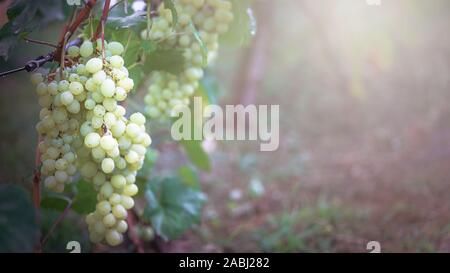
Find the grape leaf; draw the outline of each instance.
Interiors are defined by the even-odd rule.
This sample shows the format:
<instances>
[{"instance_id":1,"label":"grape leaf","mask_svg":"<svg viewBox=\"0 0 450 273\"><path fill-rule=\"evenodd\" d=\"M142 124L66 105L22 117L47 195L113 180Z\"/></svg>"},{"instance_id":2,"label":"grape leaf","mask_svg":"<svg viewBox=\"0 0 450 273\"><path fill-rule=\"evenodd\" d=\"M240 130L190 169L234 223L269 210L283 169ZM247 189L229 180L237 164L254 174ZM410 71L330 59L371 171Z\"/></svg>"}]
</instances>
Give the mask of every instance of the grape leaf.
<instances>
[{"instance_id":1,"label":"grape leaf","mask_svg":"<svg viewBox=\"0 0 450 273\"><path fill-rule=\"evenodd\" d=\"M73 202L72 209L76 212L80 214L87 214L94 211L96 204L97 200L96 196L96 192L92 184L83 180L81 180L76 183L75 190L76 188L76 195Z\"/></svg>"},{"instance_id":2,"label":"grape leaf","mask_svg":"<svg viewBox=\"0 0 450 273\"><path fill-rule=\"evenodd\" d=\"M141 83L145 76L142 69L142 65L138 64L133 67L129 69L128 70L129 74L129 78L130 78L133 80L135 88L134 90L138 90L139 87Z\"/></svg>"},{"instance_id":3,"label":"grape leaf","mask_svg":"<svg viewBox=\"0 0 450 273\"><path fill-rule=\"evenodd\" d=\"M11 50L16 46L18 42L23 36L36 29L44 27L50 23L63 20L68 16L69 10L62 0L41 0L37 1L21 0L16 0L11 3L7 10L8 23L3 26L0 30L0 55L6 60Z\"/></svg>"},{"instance_id":4,"label":"grape leaf","mask_svg":"<svg viewBox=\"0 0 450 273\"><path fill-rule=\"evenodd\" d=\"M146 12L144 11L137 11L129 15L119 14L121 15L110 15L106 24L106 26L110 28L115 29L129 28L139 26L146 23Z\"/></svg>"},{"instance_id":5,"label":"grape leaf","mask_svg":"<svg viewBox=\"0 0 450 273\"><path fill-rule=\"evenodd\" d=\"M201 141L189 140L181 140L180 142L184 149L187 155L193 164L200 169L206 171L210 171L211 169L211 163L208 154L206 153L201 145L202 143Z\"/></svg>"},{"instance_id":6,"label":"grape leaf","mask_svg":"<svg viewBox=\"0 0 450 273\"><path fill-rule=\"evenodd\" d=\"M189 186L195 189L199 190L200 188L198 173L193 169L187 166L183 166L178 169L178 173L183 182L184 183Z\"/></svg>"},{"instance_id":7,"label":"grape leaf","mask_svg":"<svg viewBox=\"0 0 450 273\"><path fill-rule=\"evenodd\" d=\"M39 238L39 229L37 224L35 211L31 201L28 195L23 188L15 185L4 185L0 187L0 253L11 252L32 252Z\"/></svg>"},{"instance_id":8,"label":"grape leaf","mask_svg":"<svg viewBox=\"0 0 450 273\"><path fill-rule=\"evenodd\" d=\"M145 53L149 54L150 53L151 53L157 49L157 43L155 41L145 40L141 42L141 46Z\"/></svg>"},{"instance_id":9,"label":"grape leaf","mask_svg":"<svg viewBox=\"0 0 450 273\"><path fill-rule=\"evenodd\" d=\"M144 66L144 72L148 74L149 73L156 70L159 71L165 71L176 75L184 71L185 61L183 54L183 50L178 48L170 49L159 48L146 55L146 60Z\"/></svg>"},{"instance_id":10,"label":"grape leaf","mask_svg":"<svg viewBox=\"0 0 450 273\"><path fill-rule=\"evenodd\" d=\"M219 87L217 80L212 76L210 74L206 73L206 74L200 81L199 88L198 88L201 93L208 99L208 103L211 104L216 104L218 103Z\"/></svg>"},{"instance_id":11,"label":"grape leaf","mask_svg":"<svg viewBox=\"0 0 450 273\"><path fill-rule=\"evenodd\" d=\"M200 223L202 208L207 199L205 194L186 185L182 181L179 177L173 177L171 178L158 178L148 183L145 192L146 201L147 201L143 216L144 219L150 221L156 233L166 240L178 238L184 232L196 224Z\"/></svg>"},{"instance_id":12,"label":"grape leaf","mask_svg":"<svg viewBox=\"0 0 450 273\"><path fill-rule=\"evenodd\" d=\"M41 207L46 209L50 209L58 211L64 211L70 202L70 199L67 197L59 194L53 193L45 193L42 198L41 201Z\"/></svg>"}]
</instances>

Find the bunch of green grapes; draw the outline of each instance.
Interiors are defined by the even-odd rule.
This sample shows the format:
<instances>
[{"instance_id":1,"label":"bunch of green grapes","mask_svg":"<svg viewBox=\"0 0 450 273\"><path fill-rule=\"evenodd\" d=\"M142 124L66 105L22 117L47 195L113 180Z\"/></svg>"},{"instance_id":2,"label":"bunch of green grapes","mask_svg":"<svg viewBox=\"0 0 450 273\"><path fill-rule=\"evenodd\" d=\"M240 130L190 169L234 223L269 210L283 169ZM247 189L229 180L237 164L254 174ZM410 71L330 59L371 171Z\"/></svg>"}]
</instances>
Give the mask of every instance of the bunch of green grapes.
<instances>
[{"instance_id":1,"label":"bunch of green grapes","mask_svg":"<svg viewBox=\"0 0 450 273\"><path fill-rule=\"evenodd\" d=\"M123 46L117 43L110 43L106 45L111 54L107 53L104 63L100 56L91 56L90 51L85 50L84 43L80 49L80 53L86 60L84 67L84 74L87 78L85 85L87 95L84 102L85 114L85 122L81 125L80 133L83 138L83 145L79 148L78 152L81 175L86 179L93 182L98 191L97 199L98 203L94 212L88 215L86 219L89 226L90 237L93 242L100 242L104 240L111 246L120 244L123 239L122 235L127 229L126 219L128 210L134 206L133 196L137 194L138 189L135 183L137 171L142 167L147 148L151 143L151 137L146 133L145 118L141 113L133 113L128 120L125 116L127 111L117 103L124 101L133 87L133 80L128 77L128 71L124 66L124 60L120 55L123 51Z\"/></svg>"},{"instance_id":2,"label":"bunch of green grapes","mask_svg":"<svg viewBox=\"0 0 450 273\"><path fill-rule=\"evenodd\" d=\"M174 29L172 14L170 10L165 8L163 3L158 8L159 16L154 19L150 32L146 29L141 32L141 38L158 41L165 44L170 47L182 48L184 51L185 64L184 71L179 75L173 75L167 72L154 72L152 84L148 87L148 93L145 98L146 106L146 113L152 118L166 119L171 116L174 108L179 105L184 106L189 105L190 99L198 87L199 81L204 75L203 67L213 61L216 57L219 46L219 35L227 32L230 24L233 19L232 7L231 2L224 0L177 0L174 1L178 16L178 23ZM193 25L198 32L203 45L195 38ZM206 63L205 63L203 50L202 46L206 47L208 53Z\"/></svg>"},{"instance_id":3,"label":"bunch of green grapes","mask_svg":"<svg viewBox=\"0 0 450 273\"><path fill-rule=\"evenodd\" d=\"M37 131L45 138L40 147L43 157L42 169L47 176L45 184L56 179L59 188L59 162L61 157L71 164L66 167L71 169L65 172L73 176L78 169L84 180L92 182L97 192L97 205L95 211L89 214L86 219L90 233L91 241L97 243L105 241L114 247L122 242L124 233L127 229L127 210L134 206L133 196L137 194L138 188L135 184L137 171L142 167L147 149L152 140L145 130L145 116L139 113L134 113L127 120L125 108L118 104L124 101L134 85L133 80L129 78L121 55L125 48L118 42L105 43L104 60L102 56L102 42L93 43L86 40L80 47L74 46L68 48L68 56L73 61L73 65L64 69L63 73L56 71L55 76L56 91L48 91L54 83L45 84L47 92L43 91L43 77L39 74L34 75L32 79L38 86L39 101L43 108ZM47 159L55 160L55 174L45 163ZM56 156L53 148L57 143L60 147ZM62 147L55 140L63 139ZM64 79L58 79L62 73ZM50 115L52 121L48 121Z\"/></svg>"},{"instance_id":4,"label":"bunch of green grapes","mask_svg":"<svg viewBox=\"0 0 450 273\"><path fill-rule=\"evenodd\" d=\"M32 83L36 85L36 91L39 97L39 103L42 108L39 115L40 119L36 128L41 137L38 147L41 156L42 164L40 168L41 174L45 177L44 183L47 188L56 192L63 192L65 184L70 183L77 171L76 166L76 155L72 145L77 138L78 134L79 122L74 116L80 112L80 106L79 101L73 98L77 97L78 91L73 88L73 84L78 83L72 77L72 81L63 80L57 81L46 78L41 74L37 73L32 76ZM62 94L67 93L72 99L69 104L62 100Z\"/></svg>"}]
</instances>

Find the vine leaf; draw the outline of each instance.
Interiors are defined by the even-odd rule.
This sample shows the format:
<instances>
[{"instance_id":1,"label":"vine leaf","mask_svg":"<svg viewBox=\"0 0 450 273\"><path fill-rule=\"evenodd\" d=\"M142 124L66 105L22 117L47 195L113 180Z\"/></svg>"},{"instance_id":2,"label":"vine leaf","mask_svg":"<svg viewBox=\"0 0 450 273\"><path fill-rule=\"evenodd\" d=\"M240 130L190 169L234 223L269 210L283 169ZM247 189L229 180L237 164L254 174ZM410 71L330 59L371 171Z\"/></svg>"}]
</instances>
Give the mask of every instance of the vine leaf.
<instances>
[{"instance_id":1,"label":"vine leaf","mask_svg":"<svg viewBox=\"0 0 450 273\"><path fill-rule=\"evenodd\" d=\"M32 252L34 247L39 239L39 229L37 224L35 211L31 201L28 195L24 189L15 185L4 185L0 187L0 253L11 252Z\"/></svg>"},{"instance_id":2,"label":"vine leaf","mask_svg":"<svg viewBox=\"0 0 450 273\"><path fill-rule=\"evenodd\" d=\"M59 194L48 192L43 195L40 206L45 209L50 209L63 212L70 202L70 199L67 197Z\"/></svg>"},{"instance_id":3,"label":"vine leaf","mask_svg":"<svg viewBox=\"0 0 450 273\"><path fill-rule=\"evenodd\" d=\"M76 183L75 187L76 195L73 202L72 209L76 212L80 214L87 214L94 211L97 201L96 196L96 192L92 184L83 180L81 180Z\"/></svg>"},{"instance_id":4,"label":"vine leaf","mask_svg":"<svg viewBox=\"0 0 450 273\"><path fill-rule=\"evenodd\" d=\"M147 54L145 63L142 70L146 73L149 73L156 70L161 71L165 71L176 75L181 73L184 69L185 65L185 59L183 56L183 50L178 48L170 49L159 48Z\"/></svg>"},{"instance_id":5,"label":"vine leaf","mask_svg":"<svg viewBox=\"0 0 450 273\"><path fill-rule=\"evenodd\" d=\"M198 90L202 95L203 96L207 98L209 104L218 104L219 88L220 90L219 85L216 78L207 73L206 74L200 81L199 85Z\"/></svg>"},{"instance_id":6,"label":"vine leaf","mask_svg":"<svg viewBox=\"0 0 450 273\"><path fill-rule=\"evenodd\" d=\"M187 155L193 164L200 169L206 171L210 171L211 169L211 163L208 155L204 150L202 146L202 142L201 141L189 140L181 140L180 142L184 149Z\"/></svg>"},{"instance_id":7,"label":"vine leaf","mask_svg":"<svg viewBox=\"0 0 450 273\"><path fill-rule=\"evenodd\" d=\"M118 15L110 15L107 22L106 26L115 29L129 28L133 27L138 26L145 23L146 21L146 12L142 11L136 11L130 15L126 15L122 14Z\"/></svg>"},{"instance_id":8,"label":"vine leaf","mask_svg":"<svg viewBox=\"0 0 450 273\"><path fill-rule=\"evenodd\" d=\"M178 173L184 184L185 184L193 188L194 189L199 190L200 188L198 173L193 169L188 166L183 166L178 169Z\"/></svg>"},{"instance_id":9,"label":"vine leaf","mask_svg":"<svg viewBox=\"0 0 450 273\"><path fill-rule=\"evenodd\" d=\"M69 10L63 1L57 0L41 0L37 1L21 0L16 0L11 3L6 12L9 21L0 30L0 56L7 60L8 56L11 51L17 44L19 40L30 32L38 28L42 28L52 22L64 20L68 16Z\"/></svg>"},{"instance_id":10,"label":"vine leaf","mask_svg":"<svg viewBox=\"0 0 450 273\"><path fill-rule=\"evenodd\" d=\"M193 226L200 223L202 208L207 199L205 194L183 183L179 177L163 178L158 178L148 183L145 192L145 196L147 203L143 215L144 219L150 221L156 233L166 240L178 238L180 235Z\"/></svg>"}]
</instances>

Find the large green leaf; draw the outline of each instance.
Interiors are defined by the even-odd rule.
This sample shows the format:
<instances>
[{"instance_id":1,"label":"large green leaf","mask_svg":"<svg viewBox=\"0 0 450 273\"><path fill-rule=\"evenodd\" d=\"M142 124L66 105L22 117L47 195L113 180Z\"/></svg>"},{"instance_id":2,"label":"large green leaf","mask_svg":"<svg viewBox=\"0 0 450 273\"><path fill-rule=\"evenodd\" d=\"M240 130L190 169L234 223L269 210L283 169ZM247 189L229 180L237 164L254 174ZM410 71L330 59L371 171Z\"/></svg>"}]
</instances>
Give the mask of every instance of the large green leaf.
<instances>
[{"instance_id":1,"label":"large green leaf","mask_svg":"<svg viewBox=\"0 0 450 273\"><path fill-rule=\"evenodd\" d=\"M218 102L219 90L219 85L216 78L212 76L208 73L206 73L206 74L200 81L199 88L197 89L201 92L202 96L203 96L207 98L209 104L217 104Z\"/></svg>"},{"instance_id":2,"label":"large green leaf","mask_svg":"<svg viewBox=\"0 0 450 273\"><path fill-rule=\"evenodd\" d=\"M138 176L136 178L136 184L140 190L138 191L137 196L139 197L144 195L144 189L145 189L152 172L154 166L156 162L159 155L158 151L154 149L149 149L146 154L145 156L144 163L142 169L138 172Z\"/></svg>"},{"instance_id":3,"label":"large green leaf","mask_svg":"<svg viewBox=\"0 0 450 273\"><path fill-rule=\"evenodd\" d=\"M132 27L141 26L146 23L146 12L144 11L137 11L129 15L123 14L115 15L111 15L108 17L107 26L113 29L117 29L128 28Z\"/></svg>"},{"instance_id":4,"label":"large green leaf","mask_svg":"<svg viewBox=\"0 0 450 273\"><path fill-rule=\"evenodd\" d=\"M251 0L231 0L233 6L232 13L233 11L234 18L230 25L229 31L221 36L221 42L225 43L231 46L240 46L247 45L255 34L256 32L256 21L251 8Z\"/></svg>"},{"instance_id":5,"label":"large green leaf","mask_svg":"<svg viewBox=\"0 0 450 273\"><path fill-rule=\"evenodd\" d=\"M144 72L149 73L156 70L159 71L165 71L176 75L184 71L185 63L185 59L183 55L184 50L176 48L171 49L159 48L146 55L146 61L144 65Z\"/></svg>"},{"instance_id":6,"label":"large green leaf","mask_svg":"<svg viewBox=\"0 0 450 273\"><path fill-rule=\"evenodd\" d=\"M13 185L4 185L0 187L0 253L11 252L32 252L39 239L39 229L36 223L36 216L34 208L28 194L20 187Z\"/></svg>"},{"instance_id":7,"label":"large green leaf","mask_svg":"<svg viewBox=\"0 0 450 273\"><path fill-rule=\"evenodd\" d=\"M92 184L83 180L81 180L76 183L75 189L76 187L76 194L73 202L72 209L76 212L80 214L87 214L94 211L97 201L96 196L96 192Z\"/></svg>"},{"instance_id":8,"label":"large green leaf","mask_svg":"<svg viewBox=\"0 0 450 273\"><path fill-rule=\"evenodd\" d=\"M183 166L178 169L178 173L183 182L184 183L189 186L193 188L198 190L200 189L200 185L199 180L198 173L193 169L188 166Z\"/></svg>"},{"instance_id":9,"label":"large green leaf","mask_svg":"<svg viewBox=\"0 0 450 273\"><path fill-rule=\"evenodd\" d=\"M145 195L147 203L144 211L143 218L151 222L157 234L166 240L178 238L183 233L195 225L200 223L202 207L206 201L206 195L199 191L194 189L183 183L179 177L156 179L147 184Z\"/></svg>"},{"instance_id":10,"label":"large green leaf","mask_svg":"<svg viewBox=\"0 0 450 273\"><path fill-rule=\"evenodd\" d=\"M42 198L41 201L41 207L47 209L49 209L57 211L64 211L67 206L68 206L70 202L69 198L63 195L55 193L44 193Z\"/></svg>"},{"instance_id":11,"label":"large green leaf","mask_svg":"<svg viewBox=\"0 0 450 273\"><path fill-rule=\"evenodd\" d=\"M65 1L57 0L41 0L37 1L23 0L16 0L12 2L7 11L8 23L3 26L0 30L0 55L6 59L11 51L17 44L21 37L38 28L42 28L52 22L63 20L67 17L69 9L65 3Z\"/></svg>"},{"instance_id":12,"label":"large green leaf","mask_svg":"<svg viewBox=\"0 0 450 273\"><path fill-rule=\"evenodd\" d=\"M211 169L211 163L208 155L204 150L202 146L202 142L201 141L189 140L181 140L180 142L184 149L188 157L193 164L200 169L206 171L210 171Z\"/></svg>"}]
</instances>

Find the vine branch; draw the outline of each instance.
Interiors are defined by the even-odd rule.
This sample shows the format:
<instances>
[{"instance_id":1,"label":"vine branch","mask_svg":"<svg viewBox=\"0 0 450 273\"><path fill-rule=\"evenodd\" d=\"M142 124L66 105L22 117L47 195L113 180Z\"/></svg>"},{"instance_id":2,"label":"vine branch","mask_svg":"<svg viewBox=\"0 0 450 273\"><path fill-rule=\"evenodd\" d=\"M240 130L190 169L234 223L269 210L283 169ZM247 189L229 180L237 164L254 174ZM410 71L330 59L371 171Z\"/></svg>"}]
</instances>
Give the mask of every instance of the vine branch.
<instances>
[{"instance_id":1,"label":"vine branch","mask_svg":"<svg viewBox=\"0 0 450 273\"><path fill-rule=\"evenodd\" d=\"M61 56L62 52L64 48L63 44L66 38L69 40L78 27L88 18L90 14L92 9L96 3L97 0L89 0L85 5L78 13L75 19L71 22L70 26L66 26L60 38L58 43L58 47L54 54L56 60L59 60Z\"/></svg>"},{"instance_id":2,"label":"vine branch","mask_svg":"<svg viewBox=\"0 0 450 273\"><path fill-rule=\"evenodd\" d=\"M49 231L43 239L41 243L41 247L45 245L48 240L53 233L55 229L62 221L66 216L70 210L70 207L71 209L73 203L72 200L70 200L63 212L62 212L56 220L52 225Z\"/></svg>"},{"instance_id":3,"label":"vine branch","mask_svg":"<svg viewBox=\"0 0 450 273\"><path fill-rule=\"evenodd\" d=\"M99 24L93 37L93 41L97 40L101 34L103 36L102 39L102 43L104 43L104 31L103 31L105 24L106 26L106 21L109 13L111 0L105 0L104 8L103 9L101 19Z\"/></svg>"},{"instance_id":4,"label":"vine branch","mask_svg":"<svg viewBox=\"0 0 450 273\"><path fill-rule=\"evenodd\" d=\"M57 46L58 45L47 42L34 39L33 39L26 37L24 38L23 38L26 42L38 44L43 45L49 46L50 47L57 48Z\"/></svg>"}]
</instances>

